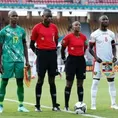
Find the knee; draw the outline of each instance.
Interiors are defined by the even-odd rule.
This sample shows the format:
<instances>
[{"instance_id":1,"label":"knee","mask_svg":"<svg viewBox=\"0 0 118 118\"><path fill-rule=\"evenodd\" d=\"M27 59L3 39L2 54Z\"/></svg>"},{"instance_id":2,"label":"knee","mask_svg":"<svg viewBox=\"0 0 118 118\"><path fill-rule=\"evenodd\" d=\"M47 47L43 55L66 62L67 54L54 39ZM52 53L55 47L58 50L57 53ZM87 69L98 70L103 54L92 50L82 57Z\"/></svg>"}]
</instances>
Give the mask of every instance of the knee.
<instances>
[{"instance_id":1,"label":"knee","mask_svg":"<svg viewBox=\"0 0 118 118\"><path fill-rule=\"evenodd\" d=\"M74 81L68 81L67 79L66 83L66 87L71 88L72 88L73 82Z\"/></svg>"},{"instance_id":2,"label":"knee","mask_svg":"<svg viewBox=\"0 0 118 118\"><path fill-rule=\"evenodd\" d=\"M21 86L19 87L23 86L23 79L17 79L17 86Z\"/></svg>"},{"instance_id":3,"label":"knee","mask_svg":"<svg viewBox=\"0 0 118 118\"><path fill-rule=\"evenodd\" d=\"M44 77L40 77L39 75L37 82L37 86L38 85L42 86L44 82Z\"/></svg>"},{"instance_id":4,"label":"knee","mask_svg":"<svg viewBox=\"0 0 118 118\"><path fill-rule=\"evenodd\" d=\"M77 87L83 87L83 84L84 80L77 80Z\"/></svg>"},{"instance_id":5,"label":"knee","mask_svg":"<svg viewBox=\"0 0 118 118\"><path fill-rule=\"evenodd\" d=\"M8 82L8 79L4 79L4 81L2 78L1 85L7 86Z\"/></svg>"},{"instance_id":6,"label":"knee","mask_svg":"<svg viewBox=\"0 0 118 118\"><path fill-rule=\"evenodd\" d=\"M55 76L49 76L48 81L48 82L50 86L55 85Z\"/></svg>"}]
</instances>

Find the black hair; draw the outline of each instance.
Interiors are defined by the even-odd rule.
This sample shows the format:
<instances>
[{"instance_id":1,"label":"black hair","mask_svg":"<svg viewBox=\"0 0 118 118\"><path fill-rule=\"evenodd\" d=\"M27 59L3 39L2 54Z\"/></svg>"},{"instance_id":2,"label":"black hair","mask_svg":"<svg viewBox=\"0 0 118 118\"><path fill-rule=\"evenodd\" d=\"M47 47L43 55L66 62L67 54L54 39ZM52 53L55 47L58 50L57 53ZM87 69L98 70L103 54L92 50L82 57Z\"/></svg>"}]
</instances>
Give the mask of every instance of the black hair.
<instances>
[{"instance_id":1,"label":"black hair","mask_svg":"<svg viewBox=\"0 0 118 118\"><path fill-rule=\"evenodd\" d=\"M50 12L51 14L51 10L49 9L44 9L43 14L47 13L45 12Z\"/></svg>"}]
</instances>

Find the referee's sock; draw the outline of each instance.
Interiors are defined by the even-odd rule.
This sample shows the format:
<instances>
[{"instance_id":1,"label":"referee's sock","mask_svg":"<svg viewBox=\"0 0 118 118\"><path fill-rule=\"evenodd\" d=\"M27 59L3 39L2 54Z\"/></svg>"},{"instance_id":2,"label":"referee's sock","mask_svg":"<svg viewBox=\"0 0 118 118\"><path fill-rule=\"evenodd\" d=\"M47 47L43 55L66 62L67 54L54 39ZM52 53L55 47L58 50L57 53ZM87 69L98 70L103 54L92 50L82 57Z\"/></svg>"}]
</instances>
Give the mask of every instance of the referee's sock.
<instances>
[{"instance_id":1,"label":"referee's sock","mask_svg":"<svg viewBox=\"0 0 118 118\"><path fill-rule=\"evenodd\" d=\"M77 90L78 98L80 102L83 102L83 99L84 91L83 87L78 87Z\"/></svg>"},{"instance_id":2,"label":"referee's sock","mask_svg":"<svg viewBox=\"0 0 118 118\"><path fill-rule=\"evenodd\" d=\"M56 105L56 97L57 99L56 90L56 86L53 82L53 84L50 84L50 91L52 102L54 108Z\"/></svg>"},{"instance_id":3,"label":"referee's sock","mask_svg":"<svg viewBox=\"0 0 118 118\"><path fill-rule=\"evenodd\" d=\"M69 106L69 102L71 91L71 87L65 87L65 94L64 92L65 96L65 107L68 108Z\"/></svg>"}]
</instances>

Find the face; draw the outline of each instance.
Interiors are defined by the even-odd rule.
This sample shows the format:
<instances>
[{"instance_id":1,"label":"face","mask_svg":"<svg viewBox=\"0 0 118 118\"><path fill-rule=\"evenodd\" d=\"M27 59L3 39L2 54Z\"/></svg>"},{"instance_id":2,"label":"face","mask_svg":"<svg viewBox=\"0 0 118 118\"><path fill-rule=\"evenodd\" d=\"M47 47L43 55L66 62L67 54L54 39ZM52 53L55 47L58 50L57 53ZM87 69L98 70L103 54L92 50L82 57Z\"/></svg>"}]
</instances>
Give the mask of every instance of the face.
<instances>
[{"instance_id":1,"label":"face","mask_svg":"<svg viewBox=\"0 0 118 118\"><path fill-rule=\"evenodd\" d=\"M108 27L109 23L109 20L107 16L105 15L103 16L101 16L99 20L100 20L100 23L102 27Z\"/></svg>"},{"instance_id":2,"label":"face","mask_svg":"<svg viewBox=\"0 0 118 118\"><path fill-rule=\"evenodd\" d=\"M79 33L81 26L80 22L76 21L74 23L73 21L72 27L74 31L78 31Z\"/></svg>"},{"instance_id":3,"label":"face","mask_svg":"<svg viewBox=\"0 0 118 118\"><path fill-rule=\"evenodd\" d=\"M10 11L8 15L11 23L13 24L17 24L19 18L17 13L14 11Z\"/></svg>"},{"instance_id":4,"label":"face","mask_svg":"<svg viewBox=\"0 0 118 118\"><path fill-rule=\"evenodd\" d=\"M52 20L52 13L48 11L46 11L45 13L44 11L43 18L45 24L50 24L50 23Z\"/></svg>"}]
</instances>

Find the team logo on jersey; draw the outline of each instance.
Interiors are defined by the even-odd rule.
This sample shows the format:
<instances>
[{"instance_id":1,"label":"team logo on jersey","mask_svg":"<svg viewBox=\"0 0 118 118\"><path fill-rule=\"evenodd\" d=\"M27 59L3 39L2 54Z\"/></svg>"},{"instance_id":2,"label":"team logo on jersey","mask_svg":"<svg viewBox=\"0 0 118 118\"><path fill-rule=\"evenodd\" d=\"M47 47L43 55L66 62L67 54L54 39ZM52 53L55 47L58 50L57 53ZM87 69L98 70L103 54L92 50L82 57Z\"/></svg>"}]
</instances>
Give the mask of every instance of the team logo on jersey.
<instances>
[{"instance_id":1,"label":"team logo on jersey","mask_svg":"<svg viewBox=\"0 0 118 118\"><path fill-rule=\"evenodd\" d=\"M74 50L74 47L71 47L71 50Z\"/></svg>"},{"instance_id":2,"label":"team logo on jersey","mask_svg":"<svg viewBox=\"0 0 118 118\"><path fill-rule=\"evenodd\" d=\"M13 43L17 43L18 41L18 36L13 36Z\"/></svg>"},{"instance_id":3,"label":"team logo on jersey","mask_svg":"<svg viewBox=\"0 0 118 118\"><path fill-rule=\"evenodd\" d=\"M44 37L41 37L41 40L44 40Z\"/></svg>"}]
</instances>

